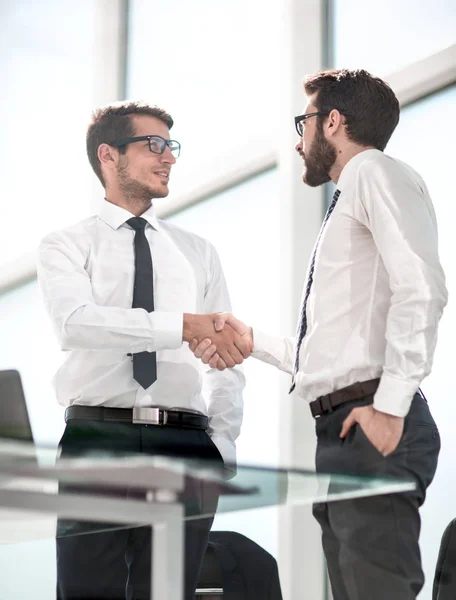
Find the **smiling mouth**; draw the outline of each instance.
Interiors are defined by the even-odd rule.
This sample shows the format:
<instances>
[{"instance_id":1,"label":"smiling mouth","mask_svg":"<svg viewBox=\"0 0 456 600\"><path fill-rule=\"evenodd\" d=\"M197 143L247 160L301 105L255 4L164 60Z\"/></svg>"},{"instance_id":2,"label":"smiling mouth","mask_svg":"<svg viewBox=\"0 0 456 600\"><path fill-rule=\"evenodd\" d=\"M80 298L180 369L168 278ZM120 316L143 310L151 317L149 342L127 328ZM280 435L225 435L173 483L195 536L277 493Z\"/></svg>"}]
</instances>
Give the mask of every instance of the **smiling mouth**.
<instances>
[{"instance_id":1,"label":"smiling mouth","mask_svg":"<svg viewBox=\"0 0 456 600\"><path fill-rule=\"evenodd\" d=\"M163 171L161 172L155 172L154 174L158 176L161 179L165 181L169 181L170 173L168 172Z\"/></svg>"}]
</instances>

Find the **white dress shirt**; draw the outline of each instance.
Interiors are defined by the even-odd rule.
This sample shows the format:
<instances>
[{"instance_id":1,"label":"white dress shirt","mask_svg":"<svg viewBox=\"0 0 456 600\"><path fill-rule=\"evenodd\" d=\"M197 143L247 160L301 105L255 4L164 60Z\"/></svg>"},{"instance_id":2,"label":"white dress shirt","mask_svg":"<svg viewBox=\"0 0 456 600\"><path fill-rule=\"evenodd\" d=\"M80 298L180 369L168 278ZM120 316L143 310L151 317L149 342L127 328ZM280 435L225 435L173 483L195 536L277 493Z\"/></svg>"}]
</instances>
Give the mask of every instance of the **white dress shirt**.
<instances>
[{"instance_id":1,"label":"white dress shirt","mask_svg":"<svg viewBox=\"0 0 456 600\"><path fill-rule=\"evenodd\" d=\"M430 373L437 336L438 323L447 300L444 272L439 261L436 217L428 191L421 177L407 165L375 149L361 152L352 158L342 171L337 186L341 193L333 213L327 223L317 251L313 284L307 306L307 332L301 346L296 384L296 393L310 402L319 397L357 382L380 377L380 384L374 398L374 407L383 412L398 416L405 416L422 379ZM254 356L287 372L292 373L295 349L294 338L276 338L254 329Z\"/></svg>"},{"instance_id":2,"label":"white dress shirt","mask_svg":"<svg viewBox=\"0 0 456 600\"><path fill-rule=\"evenodd\" d=\"M230 302L226 284L218 256L212 245L200 237L157 219L152 207L141 216L148 221L145 232L150 245L153 262L155 312L149 313L141 308L132 308L134 273L134 230L125 222L134 215L124 209L105 201L98 216L90 217L67 229L49 234L41 242L38 253L38 279L47 309L66 358L54 379L57 398L62 406L79 405L120 407L155 406L195 410L208 415L210 424L208 432L227 463L235 463L235 440L239 435L243 410L242 391L245 384L242 369L238 367L221 372L204 366L182 341L183 313L203 314L230 310ZM157 381L146 390L133 379L132 359L128 354L143 351L157 351Z\"/></svg>"}]
</instances>

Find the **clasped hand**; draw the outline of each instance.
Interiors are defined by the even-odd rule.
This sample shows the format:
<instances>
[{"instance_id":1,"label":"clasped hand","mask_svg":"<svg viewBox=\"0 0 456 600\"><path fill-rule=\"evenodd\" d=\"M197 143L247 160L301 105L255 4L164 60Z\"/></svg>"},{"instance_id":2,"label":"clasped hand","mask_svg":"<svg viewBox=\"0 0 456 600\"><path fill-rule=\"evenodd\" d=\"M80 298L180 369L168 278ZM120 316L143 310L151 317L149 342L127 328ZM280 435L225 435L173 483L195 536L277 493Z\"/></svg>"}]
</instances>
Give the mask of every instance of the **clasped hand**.
<instances>
[{"instance_id":1,"label":"clasped hand","mask_svg":"<svg viewBox=\"0 0 456 600\"><path fill-rule=\"evenodd\" d=\"M252 329L237 319L229 313L218 313L211 315L184 315L184 340L189 342L189 347L196 357L202 360L202 362L220 370L233 367L237 364L241 364L245 358L249 357L253 349L253 338ZM189 325L186 329L186 317L190 317Z\"/></svg>"},{"instance_id":2,"label":"clasped hand","mask_svg":"<svg viewBox=\"0 0 456 600\"><path fill-rule=\"evenodd\" d=\"M241 364L245 358L249 357L253 348L253 341L252 330L236 319L229 313L217 313L210 315L184 315L184 341L188 341L191 350L202 362L220 370L233 367L237 364Z\"/></svg>"}]
</instances>

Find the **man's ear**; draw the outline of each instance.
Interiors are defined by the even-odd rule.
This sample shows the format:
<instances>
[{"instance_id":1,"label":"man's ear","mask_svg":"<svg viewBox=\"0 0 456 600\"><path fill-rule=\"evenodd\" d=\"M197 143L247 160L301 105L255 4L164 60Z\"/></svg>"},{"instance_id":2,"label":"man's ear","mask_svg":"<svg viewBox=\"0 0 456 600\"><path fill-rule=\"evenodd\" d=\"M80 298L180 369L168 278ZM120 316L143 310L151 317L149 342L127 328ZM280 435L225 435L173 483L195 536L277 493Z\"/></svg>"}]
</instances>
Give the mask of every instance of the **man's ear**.
<instances>
[{"instance_id":1,"label":"man's ear","mask_svg":"<svg viewBox=\"0 0 456 600\"><path fill-rule=\"evenodd\" d=\"M332 136L343 127L343 116L337 109L333 109L328 116L326 124L327 131L330 136Z\"/></svg>"},{"instance_id":2,"label":"man's ear","mask_svg":"<svg viewBox=\"0 0 456 600\"><path fill-rule=\"evenodd\" d=\"M97 152L98 158L101 163L109 167L109 163L113 163L115 165L117 162L118 154L118 150L109 145L105 143L99 145Z\"/></svg>"}]
</instances>

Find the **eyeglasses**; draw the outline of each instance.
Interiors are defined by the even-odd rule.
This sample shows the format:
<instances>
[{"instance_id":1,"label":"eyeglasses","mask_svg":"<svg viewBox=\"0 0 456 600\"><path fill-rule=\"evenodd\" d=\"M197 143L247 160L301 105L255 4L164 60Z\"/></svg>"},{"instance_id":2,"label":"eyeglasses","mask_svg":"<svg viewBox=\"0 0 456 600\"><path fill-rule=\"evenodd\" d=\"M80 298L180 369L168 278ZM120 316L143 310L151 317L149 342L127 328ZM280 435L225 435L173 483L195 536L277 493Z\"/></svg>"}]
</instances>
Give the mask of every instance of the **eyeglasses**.
<instances>
[{"instance_id":1,"label":"eyeglasses","mask_svg":"<svg viewBox=\"0 0 456 600\"><path fill-rule=\"evenodd\" d=\"M302 137L303 135L303 125L304 121L311 117L316 116L326 116L330 113L326 112L311 112L313 113L309 113L297 116L294 118L296 130L299 136Z\"/></svg>"},{"instance_id":2,"label":"eyeglasses","mask_svg":"<svg viewBox=\"0 0 456 600\"><path fill-rule=\"evenodd\" d=\"M303 125L304 121L311 117L316 116L325 116L329 115L331 111L329 112L315 112L309 113L302 115L297 116L294 118L296 130L299 136L302 137L303 135ZM338 111L341 115L348 116L347 112L337 109L332 109Z\"/></svg>"},{"instance_id":3,"label":"eyeglasses","mask_svg":"<svg viewBox=\"0 0 456 600\"><path fill-rule=\"evenodd\" d=\"M179 158L181 146L180 143L174 140L169 140L157 135L149 135L147 136L139 136L112 141L109 145L118 147L141 141L148 141L149 150L153 153L158 154L163 154L167 146L175 158Z\"/></svg>"}]
</instances>

